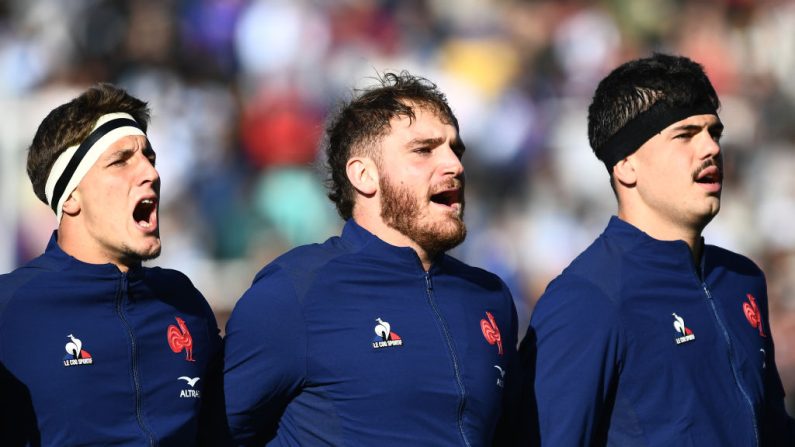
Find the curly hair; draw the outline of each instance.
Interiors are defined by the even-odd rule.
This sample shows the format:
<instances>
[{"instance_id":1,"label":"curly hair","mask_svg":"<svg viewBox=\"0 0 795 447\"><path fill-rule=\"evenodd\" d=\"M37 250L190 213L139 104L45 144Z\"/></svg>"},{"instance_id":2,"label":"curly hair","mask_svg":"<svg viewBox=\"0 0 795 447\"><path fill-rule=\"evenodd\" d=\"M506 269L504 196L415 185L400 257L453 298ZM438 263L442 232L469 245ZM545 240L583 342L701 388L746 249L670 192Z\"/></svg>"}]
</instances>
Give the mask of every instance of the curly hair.
<instances>
[{"instance_id":1,"label":"curly hair","mask_svg":"<svg viewBox=\"0 0 795 447\"><path fill-rule=\"evenodd\" d=\"M414 107L426 108L436 113L444 123L453 125L458 131L458 122L449 105L445 96L434 83L424 78L412 75L405 70L398 73L387 72L378 78L379 83L372 87L362 90L359 95L347 103L343 103L327 125L325 146L328 196L335 204L339 215L346 220L351 218L355 201L355 192L346 172L346 166L349 159L354 156L368 156L379 161L378 143L390 131L390 120L399 117L407 117L411 120L415 119Z\"/></svg>"}]
</instances>

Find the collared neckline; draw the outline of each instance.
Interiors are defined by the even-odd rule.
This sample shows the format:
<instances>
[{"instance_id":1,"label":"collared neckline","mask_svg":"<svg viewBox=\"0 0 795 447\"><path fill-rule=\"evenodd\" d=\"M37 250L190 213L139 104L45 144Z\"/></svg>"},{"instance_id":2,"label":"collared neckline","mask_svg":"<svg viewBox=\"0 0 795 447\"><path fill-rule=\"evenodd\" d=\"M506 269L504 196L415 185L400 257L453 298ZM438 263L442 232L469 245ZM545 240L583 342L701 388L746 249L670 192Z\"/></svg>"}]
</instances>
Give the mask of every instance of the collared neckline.
<instances>
[{"instance_id":1,"label":"collared neckline","mask_svg":"<svg viewBox=\"0 0 795 447\"><path fill-rule=\"evenodd\" d=\"M401 247L389 244L358 224L352 217L346 221L340 238L356 250L360 250L380 257L388 259L408 267L417 268L424 273L425 271L418 255L412 247ZM445 257L445 254L440 254L433 260L427 273L434 273L440 269Z\"/></svg>"},{"instance_id":2,"label":"collared neckline","mask_svg":"<svg viewBox=\"0 0 795 447\"><path fill-rule=\"evenodd\" d=\"M699 276L703 278L707 248L703 237L699 238L702 245L701 258L697 269L690 248L684 240L665 241L654 238L630 223L614 215L610 219L603 235L609 238L619 239L624 244L630 244L623 247L625 252L633 252L641 248L640 255L651 257L657 261L668 261L681 266L685 266Z\"/></svg>"},{"instance_id":3,"label":"collared neckline","mask_svg":"<svg viewBox=\"0 0 795 447\"><path fill-rule=\"evenodd\" d=\"M96 273L104 275L111 275L120 276L124 274L117 266L111 263L97 264L87 263L76 258L63 251L57 241L58 231L54 230L45 250L45 256L53 261L60 267L76 268L81 271ZM143 277L144 268L139 264L130 267L126 274L129 280L135 280Z\"/></svg>"}]
</instances>

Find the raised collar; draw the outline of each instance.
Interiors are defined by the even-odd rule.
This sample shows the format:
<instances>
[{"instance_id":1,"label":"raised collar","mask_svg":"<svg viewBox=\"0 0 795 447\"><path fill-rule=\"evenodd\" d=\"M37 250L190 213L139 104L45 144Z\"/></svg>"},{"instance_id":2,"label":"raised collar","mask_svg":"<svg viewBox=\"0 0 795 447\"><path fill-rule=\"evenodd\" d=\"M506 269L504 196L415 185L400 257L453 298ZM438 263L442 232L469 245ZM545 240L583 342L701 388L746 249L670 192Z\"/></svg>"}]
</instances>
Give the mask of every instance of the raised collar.
<instances>
[{"instance_id":1,"label":"raised collar","mask_svg":"<svg viewBox=\"0 0 795 447\"><path fill-rule=\"evenodd\" d=\"M647 262L651 261L657 264L668 264L694 271L699 275L704 271L705 261L707 254L707 247L702 236L701 242L703 247L698 269L694 264L689 246L684 240L667 241L659 240L652 237L638 228L616 216L612 216L602 235L609 240L617 241L623 252L632 257Z\"/></svg>"},{"instance_id":2,"label":"raised collar","mask_svg":"<svg viewBox=\"0 0 795 447\"><path fill-rule=\"evenodd\" d=\"M34 265L37 264L57 270L74 270L85 273L95 274L103 276L109 276L120 277L122 273L117 266L111 263L101 264L95 264L87 263L77 259L63 251L57 241L58 231L54 230L43 255L32 262ZM140 264L130 268L127 274L128 280L133 280L143 276L143 268Z\"/></svg>"},{"instance_id":3,"label":"raised collar","mask_svg":"<svg viewBox=\"0 0 795 447\"><path fill-rule=\"evenodd\" d=\"M400 247L389 244L359 225L353 218L347 220L342 231L341 238L353 250L375 256L385 261L392 262L414 269L418 269L424 272L421 260L415 251L409 247ZM440 254L432 263L429 273L433 273L440 268L445 256Z\"/></svg>"}]
</instances>

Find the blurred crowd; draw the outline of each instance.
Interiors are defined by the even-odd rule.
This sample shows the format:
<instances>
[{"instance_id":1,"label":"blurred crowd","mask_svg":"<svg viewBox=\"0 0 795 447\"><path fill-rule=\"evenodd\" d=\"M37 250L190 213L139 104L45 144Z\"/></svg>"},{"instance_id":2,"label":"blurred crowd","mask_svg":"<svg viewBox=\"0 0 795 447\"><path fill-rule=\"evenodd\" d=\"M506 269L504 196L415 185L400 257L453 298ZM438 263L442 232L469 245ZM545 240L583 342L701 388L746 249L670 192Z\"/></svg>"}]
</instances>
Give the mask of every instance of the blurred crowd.
<instances>
[{"instance_id":1,"label":"blurred crowd","mask_svg":"<svg viewBox=\"0 0 795 447\"><path fill-rule=\"evenodd\" d=\"M6 272L40 253L56 223L52 213L34 197L24 170L26 148L45 113L97 81L112 81L150 103L154 113L149 135L156 152L163 186L160 210L164 253L155 263L183 270L212 303L221 323L260 267L295 245L322 240L338 232L342 225L325 193L321 142L325 118L343 100L387 70L407 70L435 81L449 97L466 145L468 240L453 253L468 262L496 272L511 286L523 329L545 285L597 236L616 209L605 168L593 156L587 140L586 113L596 83L620 62L659 51L686 55L704 65L721 98L726 172L722 211L705 232L706 241L746 254L765 270L768 282L772 331L777 341L777 362L795 414L795 181L795 2L781 0L169 0L4 0L0 5L0 197L8 210L0 215L0 270Z\"/></svg>"}]
</instances>

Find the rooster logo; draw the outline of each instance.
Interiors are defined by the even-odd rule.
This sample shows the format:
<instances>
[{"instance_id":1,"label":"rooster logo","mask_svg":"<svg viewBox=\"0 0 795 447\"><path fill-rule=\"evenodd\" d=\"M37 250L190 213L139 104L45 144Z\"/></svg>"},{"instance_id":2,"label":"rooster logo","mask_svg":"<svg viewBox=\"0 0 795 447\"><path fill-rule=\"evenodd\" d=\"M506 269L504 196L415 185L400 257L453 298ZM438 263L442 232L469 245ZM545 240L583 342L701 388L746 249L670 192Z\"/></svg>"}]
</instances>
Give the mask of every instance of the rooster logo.
<instances>
[{"instance_id":1,"label":"rooster logo","mask_svg":"<svg viewBox=\"0 0 795 447\"><path fill-rule=\"evenodd\" d=\"M688 333L689 329L686 328L684 322L683 318L679 316L675 313L672 314L675 320L673 324L675 330L684 336L689 334Z\"/></svg>"},{"instance_id":2,"label":"rooster logo","mask_svg":"<svg viewBox=\"0 0 795 447\"><path fill-rule=\"evenodd\" d=\"M66 344L65 347L67 354L64 359L70 359L91 358L91 355L86 351L82 349L82 341L74 336L72 333L67 336L72 340Z\"/></svg>"},{"instance_id":3,"label":"rooster logo","mask_svg":"<svg viewBox=\"0 0 795 447\"><path fill-rule=\"evenodd\" d=\"M487 319L482 319L480 322L481 329L486 340L491 345L497 344L499 355L503 355L503 349L501 335L495 319L490 312L486 312Z\"/></svg>"},{"instance_id":4,"label":"rooster logo","mask_svg":"<svg viewBox=\"0 0 795 447\"><path fill-rule=\"evenodd\" d=\"M746 317L751 326L758 329L760 336L766 337L763 328L761 313L759 309L755 298L752 294L748 293L746 298L750 301L743 303L743 310Z\"/></svg>"},{"instance_id":5,"label":"rooster logo","mask_svg":"<svg viewBox=\"0 0 795 447\"><path fill-rule=\"evenodd\" d=\"M186 360L191 362L196 361L193 359L192 352L193 344L190 332L184 320L178 317L175 317L179 327L172 324L167 327L167 340L170 347L174 353L179 353L184 349L186 352Z\"/></svg>"},{"instance_id":6,"label":"rooster logo","mask_svg":"<svg viewBox=\"0 0 795 447\"><path fill-rule=\"evenodd\" d=\"M83 344L81 340L70 333L67 337L72 341L67 342L64 347L66 352L66 354L63 359L64 366L90 365L93 364L93 359L90 353L83 349Z\"/></svg>"},{"instance_id":7,"label":"rooster logo","mask_svg":"<svg viewBox=\"0 0 795 447\"><path fill-rule=\"evenodd\" d=\"M379 323L375 326L374 330L377 336L383 341L389 340L391 329L391 325L387 322L383 321L380 317L375 320Z\"/></svg>"},{"instance_id":8,"label":"rooster logo","mask_svg":"<svg viewBox=\"0 0 795 447\"><path fill-rule=\"evenodd\" d=\"M391 330L391 326L389 322L382 320L380 317L375 319L378 324L373 328L376 335L373 339L372 343L372 347L378 349L386 347L398 346L402 346L403 341L399 335Z\"/></svg>"},{"instance_id":9,"label":"rooster logo","mask_svg":"<svg viewBox=\"0 0 795 447\"><path fill-rule=\"evenodd\" d=\"M695 335L691 329L685 326L684 319L675 313L671 313L674 318L673 326L676 332L682 336L675 338L676 344L680 344L691 341L695 339Z\"/></svg>"}]
</instances>

